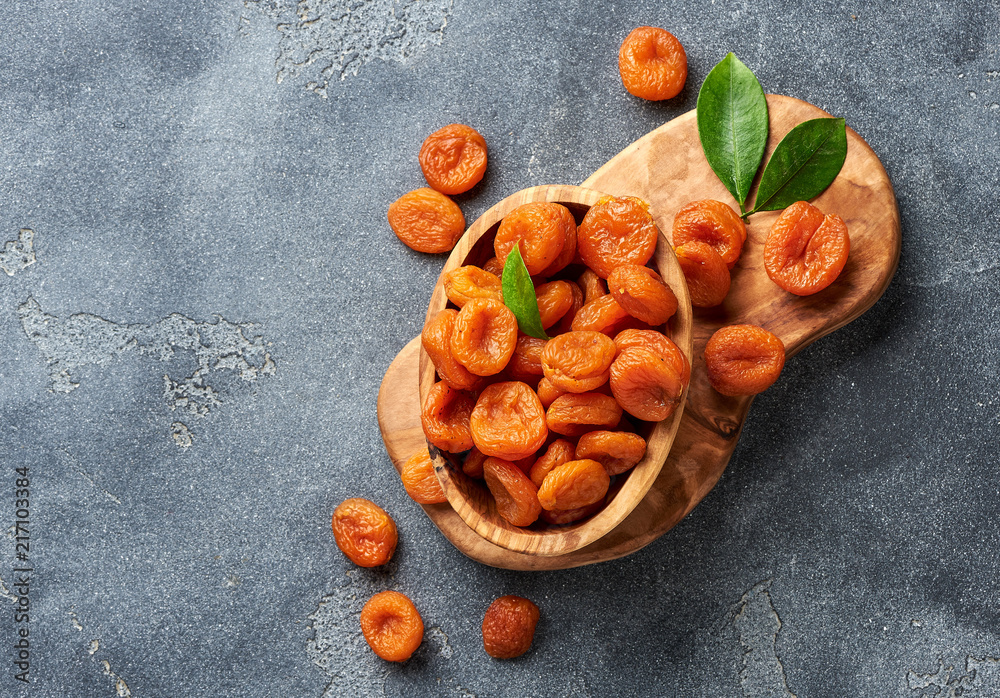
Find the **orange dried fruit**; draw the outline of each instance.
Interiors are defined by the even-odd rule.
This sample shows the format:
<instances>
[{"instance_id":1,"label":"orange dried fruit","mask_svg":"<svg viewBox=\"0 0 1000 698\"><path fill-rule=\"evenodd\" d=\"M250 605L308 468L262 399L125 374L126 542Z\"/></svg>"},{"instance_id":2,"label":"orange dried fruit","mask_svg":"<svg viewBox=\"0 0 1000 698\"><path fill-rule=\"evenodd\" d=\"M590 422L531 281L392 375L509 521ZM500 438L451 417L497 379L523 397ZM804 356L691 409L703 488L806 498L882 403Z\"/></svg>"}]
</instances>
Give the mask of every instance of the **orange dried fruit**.
<instances>
[{"instance_id":1,"label":"orange dried fruit","mask_svg":"<svg viewBox=\"0 0 1000 698\"><path fill-rule=\"evenodd\" d=\"M579 394L568 393L555 399L546 411L546 420L548 428L552 431L565 436L576 437L597 429L610 429L617 425L622 415L622 408L612 396L592 392Z\"/></svg>"},{"instance_id":2,"label":"orange dried fruit","mask_svg":"<svg viewBox=\"0 0 1000 698\"><path fill-rule=\"evenodd\" d=\"M845 223L839 216L832 214L824 216L819 209L806 202L799 201L786 208L775 222L768 235L764 249L764 261L767 274L779 287L791 293L802 296L819 292L834 282L846 264L850 248L849 234Z\"/></svg>"},{"instance_id":3,"label":"orange dried fruit","mask_svg":"<svg viewBox=\"0 0 1000 698\"><path fill-rule=\"evenodd\" d=\"M465 231L465 219L458 205L439 192L429 188L420 188L402 195L388 207L388 221L393 231L400 240L409 247L417 251L427 253L440 253L450 251Z\"/></svg>"},{"instance_id":4,"label":"orange dried fruit","mask_svg":"<svg viewBox=\"0 0 1000 698\"><path fill-rule=\"evenodd\" d=\"M486 271L493 274L499 278L502 278L503 264L496 256L490 258L485 262L483 263L482 268Z\"/></svg>"},{"instance_id":5,"label":"orange dried fruit","mask_svg":"<svg viewBox=\"0 0 1000 698\"><path fill-rule=\"evenodd\" d=\"M546 475L542 485L538 490L538 499L542 508L548 510L564 510L581 508L602 500L607 493L610 483L610 476L602 464L594 460L584 459L570 461L556 467Z\"/></svg>"},{"instance_id":6,"label":"orange dried fruit","mask_svg":"<svg viewBox=\"0 0 1000 698\"><path fill-rule=\"evenodd\" d=\"M443 284L445 293L449 300L460 309L470 300L477 298L487 298L502 301L502 288L501 279L494 274L473 265L466 265L455 269L444 275Z\"/></svg>"},{"instance_id":7,"label":"orange dried fruit","mask_svg":"<svg viewBox=\"0 0 1000 698\"><path fill-rule=\"evenodd\" d=\"M533 641L536 626L540 617L540 611L534 603L523 597L508 595L496 599L486 611L482 625L483 642L485 651L494 658L507 659L521 656L529 650Z\"/></svg>"},{"instance_id":8,"label":"orange dried fruit","mask_svg":"<svg viewBox=\"0 0 1000 698\"><path fill-rule=\"evenodd\" d=\"M614 397L624 410L635 417L648 421L660 421L670 416L680 402L685 383L674 362L661 356L650 348L634 347L621 350L611 367L610 385Z\"/></svg>"},{"instance_id":9,"label":"orange dried fruit","mask_svg":"<svg viewBox=\"0 0 1000 698\"><path fill-rule=\"evenodd\" d=\"M543 270L540 275L544 277L549 277L553 276L562 270L574 261L577 251L577 226L574 217L572 225L569 225L567 221L565 238L562 251L560 252L555 261Z\"/></svg>"},{"instance_id":10,"label":"orange dried fruit","mask_svg":"<svg viewBox=\"0 0 1000 698\"><path fill-rule=\"evenodd\" d=\"M401 662L408 660L421 644L423 637L424 627L421 616L410 599L401 593L394 591L383 591L373 596L364 606L360 615L360 624L364 638L375 653L381 658L388 661Z\"/></svg>"},{"instance_id":11,"label":"orange dried fruit","mask_svg":"<svg viewBox=\"0 0 1000 698\"><path fill-rule=\"evenodd\" d=\"M681 382L686 385L690 377L690 364L688 359L676 344L667 336L657 330L645 330L627 329L616 335L615 340L616 347L619 353L628 348L640 347L648 349L673 365L681 377Z\"/></svg>"},{"instance_id":12,"label":"orange dried fruit","mask_svg":"<svg viewBox=\"0 0 1000 698\"><path fill-rule=\"evenodd\" d=\"M518 207L506 215L501 222L494 240L494 249L497 259L504 265L511 250L517 245L526 268L531 275L539 275L559 259L569 235L575 233L576 227L575 219L566 207L552 202L529 202Z\"/></svg>"},{"instance_id":13,"label":"orange dried fruit","mask_svg":"<svg viewBox=\"0 0 1000 698\"><path fill-rule=\"evenodd\" d=\"M453 358L451 351L451 339L454 329L454 324L459 312L452 309L445 309L426 322L421 334L421 342L441 379L450 386L458 390L471 390L477 388L482 381L480 377L472 373Z\"/></svg>"},{"instance_id":14,"label":"orange dried fruit","mask_svg":"<svg viewBox=\"0 0 1000 698\"><path fill-rule=\"evenodd\" d=\"M519 334L514 352L507 366L507 373L516 380L526 382L537 380L543 375L541 360L542 353L546 344L546 340Z\"/></svg>"},{"instance_id":15,"label":"orange dried fruit","mask_svg":"<svg viewBox=\"0 0 1000 698\"><path fill-rule=\"evenodd\" d=\"M709 381L718 392L728 396L741 396L754 395L764 391L776 381L783 367L785 359L784 345L777 336L758 326L746 324L726 326L717 330L707 342L704 353Z\"/></svg>"},{"instance_id":16,"label":"orange dried fruit","mask_svg":"<svg viewBox=\"0 0 1000 698\"><path fill-rule=\"evenodd\" d=\"M609 476L614 476L627 471L641 461L646 451L646 441L640 435L619 431L592 431L580 437L575 452L575 459L588 459L596 461L602 464Z\"/></svg>"},{"instance_id":17,"label":"orange dried fruit","mask_svg":"<svg viewBox=\"0 0 1000 698\"><path fill-rule=\"evenodd\" d=\"M672 237L674 247L679 247L689 242L698 241L708 244L718 252L730 270L735 265L740 256L747 235L745 223L734 210L725 203L714 200L699 200L687 204L676 214L673 224Z\"/></svg>"},{"instance_id":18,"label":"orange dried fruit","mask_svg":"<svg viewBox=\"0 0 1000 698\"><path fill-rule=\"evenodd\" d=\"M473 439L470 424L470 416L475 405L468 395L452 388L442 381L432 386L424 401L421 412L421 424L427 440L435 446L447 452L458 453L465 451L473 446Z\"/></svg>"},{"instance_id":19,"label":"orange dried fruit","mask_svg":"<svg viewBox=\"0 0 1000 698\"><path fill-rule=\"evenodd\" d=\"M404 464L401 473L401 480L408 495L415 501L421 504L437 504L447 502L447 498L437 477L427 449L424 448L411 456Z\"/></svg>"},{"instance_id":20,"label":"orange dried fruit","mask_svg":"<svg viewBox=\"0 0 1000 698\"><path fill-rule=\"evenodd\" d=\"M586 268L578 279L578 283L584 293L584 300L585 304L590 302L602 296L608 295L608 291L605 280L600 277L592 269Z\"/></svg>"},{"instance_id":21,"label":"orange dried fruit","mask_svg":"<svg viewBox=\"0 0 1000 698\"><path fill-rule=\"evenodd\" d=\"M421 147L418 158L424 177L432 188L444 194L453 195L466 192L476 185L483 177L487 164L487 148L485 140L475 129L463 124L451 124L436 131L427 137Z\"/></svg>"},{"instance_id":22,"label":"orange dried fruit","mask_svg":"<svg viewBox=\"0 0 1000 698\"><path fill-rule=\"evenodd\" d=\"M572 300L569 308L558 322L552 326L549 334L554 335L561 334L572 330L572 323L577 313L582 307L584 303L584 295L578 284L571 281L565 281L569 286L572 297Z\"/></svg>"},{"instance_id":23,"label":"orange dried fruit","mask_svg":"<svg viewBox=\"0 0 1000 698\"><path fill-rule=\"evenodd\" d=\"M558 388L548 379L543 377L538 383L537 394L543 406L547 409L555 399L567 392Z\"/></svg>"},{"instance_id":24,"label":"orange dried fruit","mask_svg":"<svg viewBox=\"0 0 1000 698\"><path fill-rule=\"evenodd\" d=\"M677 300L672 290L664 284L660 275L647 267L630 264L624 264L615 268L608 277L608 285L610 293L620 307L630 315L652 326L662 325L674 315L678 306Z\"/></svg>"},{"instance_id":25,"label":"orange dried fruit","mask_svg":"<svg viewBox=\"0 0 1000 698\"><path fill-rule=\"evenodd\" d=\"M538 285L535 290L542 327L547 329L563 318L573 305L574 299L571 282L557 280Z\"/></svg>"},{"instance_id":26,"label":"orange dried fruit","mask_svg":"<svg viewBox=\"0 0 1000 698\"><path fill-rule=\"evenodd\" d=\"M476 298L466 303L456 317L450 345L452 356L472 373L481 376L490 376L498 373L505 368L516 346L518 327L516 317L501 301L485 298Z\"/></svg>"},{"instance_id":27,"label":"orange dried fruit","mask_svg":"<svg viewBox=\"0 0 1000 698\"><path fill-rule=\"evenodd\" d=\"M555 525L566 525L587 518L603 508L604 500L600 500L586 507L566 510L555 510L551 511L542 509L540 517L545 523Z\"/></svg>"},{"instance_id":28,"label":"orange dried fruit","mask_svg":"<svg viewBox=\"0 0 1000 698\"><path fill-rule=\"evenodd\" d=\"M635 29L626 37L620 48L618 62L621 79L626 90L633 95L643 99L655 101L673 98L684 88L687 75L687 58L684 48L674 35L662 28L643 26Z\"/></svg>"},{"instance_id":29,"label":"orange dried fruit","mask_svg":"<svg viewBox=\"0 0 1000 698\"><path fill-rule=\"evenodd\" d=\"M620 323L630 317L611 295L598 296L592 301L585 304L577 313L572 323L572 331L596 331L612 336L618 332Z\"/></svg>"},{"instance_id":30,"label":"orange dried fruit","mask_svg":"<svg viewBox=\"0 0 1000 698\"><path fill-rule=\"evenodd\" d=\"M615 342L601 332L587 331L572 331L553 338L546 343L542 356L542 367L546 378L557 388L574 393L591 392L608 381L609 369L615 357L616 349Z\"/></svg>"},{"instance_id":31,"label":"orange dried fruit","mask_svg":"<svg viewBox=\"0 0 1000 698\"><path fill-rule=\"evenodd\" d=\"M545 453L536 460L528 473L530 478L536 487L540 487L546 475L556 467L574 459L575 449L574 445L566 439L556 439L549 446Z\"/></svg>"},{"instance_id":32,"label":"orange dried fruit","mask_svg":"<svg viewBox=\"0 0 1000 698\"><path fill-rule=\"evenodd\" d=\"M578 252L583 262L601 277L606 279L616 266L627 263L645 265L653 255L658 237L658 230L648 210L648 203L635 197L614 197L609 196L601 199L589 209L579 227L577 241Z\"/></svg>"},{"instance_id":33,"label":"orange dried fruit","mask_svg":"<svg viewBox=\"0 0 1000 698\"><path fill-rule=\"evenodd\" d=\"M479 479L483 479L483 467L487 456L481 452L478 448L473 447L466 456L463 462L462 469L467 476Z\"/></svg>"},{"instance_id":34,"label":"orange dried fruit","mask_svg":"<svg viewBox=\"0 0 1000 698\"><path fill-rule=\"evenodd\" d=\"M536 393L523 382L512 381L497 383L486 387L479 396L470 417L471 433L476 447L485 454L513 461L532 455L543 445L548 435L544 409Z\"/></svg>"},{"instance_id":35,"label":"orange dried fruit","mask_svg":"<svg viewBox=\"0 0 1000 698\"><path fill-rule=\"evenodd\" d=\"M488 489L494 497L499 515L513 525L522 527L531 525L538 517L541 509L537 495L537 489L525 473L512 462L503 458L489 457L484 463L484 476Z\"/></svg>"},{"instance_id":36,"label":"orange dried fruit","mask_svg":"<svg viewBox=\"0 0 1000 698\"><path fill-rule=\"evenodd\" d=\"M349 498L341 503L335 510L332 517L332 529L338 548L353 562L362 567L375 567L387 563L391 558L398 542L398 532L393 519L380 507L369 500L361 498Z\"/></svg>"},{"instance_id":37,"label":"orange dried fruit","mask_svg":"<svg viewBox=\"0 0 1000 698\"><path fill-rule=\"evenodd\" d=\"M676 248L675 254L686 280L693 307L713 307L722 303L729 292L731 281L729 268L715 249L707 243L696 241L690 241Z\"/></svg>"}]
</instances>

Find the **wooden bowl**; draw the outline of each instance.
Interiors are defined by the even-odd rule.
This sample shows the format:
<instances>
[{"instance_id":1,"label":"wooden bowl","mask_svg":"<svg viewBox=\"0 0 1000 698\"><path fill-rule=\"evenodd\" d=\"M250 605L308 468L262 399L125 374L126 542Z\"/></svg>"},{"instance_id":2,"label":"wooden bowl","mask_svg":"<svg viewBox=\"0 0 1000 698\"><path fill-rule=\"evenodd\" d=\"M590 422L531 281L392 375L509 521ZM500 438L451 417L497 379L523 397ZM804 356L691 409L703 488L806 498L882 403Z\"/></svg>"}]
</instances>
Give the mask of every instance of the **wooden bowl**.
<instances>
[{"instance_id":1,"label":"wooden bowl","mask_svg":"<svg viewBox=\"0 0 1000 698\"><path fill-rule=\"evenodd\" d=\"M641 462L613 483L604 508L586 520L562 526L547 525L540 520L528 528L515 527L499 516L492 496L483 484L463 474L459 457L428 445L438 478L453 509L477 533L490 542L509 550L532 555L555 556L574 551L600 538L620 523L641 501L656 478L670 450L680 423L687 394L686 388L681 403L669 419L645 426L640 432L647 441L647 451ZM604 194L596 190L566 185L546 185L525 189L502 200L476 220L456 245L443 269L431 297L427 314L428 320L449 306L442 281L447 273L461 266L471 264L479 266L494 255L493 241L501 220L511 211L527 202L557 202L567 207L579 223L585 214ZM661 232L653 263L678 300L678 309L666 332L692 362L692 309L686 282L670 245ZM421 347L419 363L419 391L421 404L437 379L432 361Z\"/></svg>"}]
</instances>

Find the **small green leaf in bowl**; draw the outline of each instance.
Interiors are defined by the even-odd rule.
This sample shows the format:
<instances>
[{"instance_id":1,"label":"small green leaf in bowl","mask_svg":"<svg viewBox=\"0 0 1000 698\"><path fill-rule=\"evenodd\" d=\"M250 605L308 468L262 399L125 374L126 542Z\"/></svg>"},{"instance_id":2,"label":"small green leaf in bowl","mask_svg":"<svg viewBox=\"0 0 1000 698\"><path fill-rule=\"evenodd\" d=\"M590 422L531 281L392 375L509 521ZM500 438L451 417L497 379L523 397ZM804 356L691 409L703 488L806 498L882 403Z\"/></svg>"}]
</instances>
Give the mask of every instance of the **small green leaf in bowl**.
<instances>
[{"instance_id":1,"label":"small green leaf in bowl","mask_svg":"<svg viewBox=\"0 0 1000 698\"><path fill-rule=\"evenodd\" d=\"M502 288L504 304L515 314L520 331L527 335L545 340L549 339L543 329L537 302L534 286L519 251L519 245L515 245L511 250L506 259L502 275Z\"/></svg>"}]
</instances>

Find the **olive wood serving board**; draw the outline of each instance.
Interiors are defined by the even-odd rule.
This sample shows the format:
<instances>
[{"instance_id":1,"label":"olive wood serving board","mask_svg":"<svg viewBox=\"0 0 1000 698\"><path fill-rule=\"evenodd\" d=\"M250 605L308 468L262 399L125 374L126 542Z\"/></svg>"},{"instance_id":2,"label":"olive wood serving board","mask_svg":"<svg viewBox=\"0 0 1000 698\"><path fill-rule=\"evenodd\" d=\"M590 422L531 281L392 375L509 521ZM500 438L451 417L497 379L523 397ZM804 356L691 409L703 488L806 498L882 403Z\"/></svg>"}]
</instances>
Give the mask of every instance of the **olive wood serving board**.
<instances>
[{"instance_id":1,"label":"olive wood serving board","mask_svg":"<svg viewBox=\"0 0 1000 698\"><path fill-rule=\"evenodd\" d=\"M874 152L858 134L847 129L848 153L843 168L834 183L812 202L824 212L840 214L848 226L851 245L849 259L841 275L829 288L811 296L799 297L783 291L768 278L763 267L763 246L767 233L780 212L761 212L748 217L748 238L732 276L731 291L721 307L695 310L692 327L694 355L688 399L671 452L644 499L615 529L581 549L559 556L540 556L510 551L484 540L446 504L423 506L430 519L461 552L485 565L518 570L546 570L570 568L618 558L638 550L664 534L693 509L717 482L735 449L752 397L723 397L708 384L702 351L710 335L723 325L746 322L764 327L782 339L788 356L855 319L875 303L887 287L897 267L902 242L899 214L890 180ZM700 199L717 199L739 209L705 159L697 132L694 110L670 121L633 143L584 181L581 185L615 195L633 195L647 200L659 229L669 238L675 213L686 203ZM387 370L378 397L378 420L387 449L397 471L410 455L426 445L419 418L418 375L420 337L408 342ZM784 135L801 121L830 115L811 104L785 96L767 95L771 128L764 162Z\"/></svg>"}]
</instances>

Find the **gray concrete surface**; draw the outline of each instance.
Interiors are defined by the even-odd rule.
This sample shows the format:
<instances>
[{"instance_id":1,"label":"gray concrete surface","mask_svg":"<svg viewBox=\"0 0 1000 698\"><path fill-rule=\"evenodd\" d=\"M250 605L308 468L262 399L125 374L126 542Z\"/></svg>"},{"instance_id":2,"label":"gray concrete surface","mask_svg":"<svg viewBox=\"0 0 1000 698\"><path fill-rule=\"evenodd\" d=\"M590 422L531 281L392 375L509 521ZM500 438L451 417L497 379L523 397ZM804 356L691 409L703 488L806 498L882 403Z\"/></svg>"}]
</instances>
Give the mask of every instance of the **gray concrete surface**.
<instances>
[{"instance_id":1,"label":"gray concrete surface","mask_svg":"<svg viewBox=\"0 0 1000 698\"><path fill-rule=\"evenodd\" d=\"M996 233L1000 108L1000 11L995 3L841 2L472 2L468 0L40 0L13 0L0 13L0 481L0 696L160 696L1000 696L1000 602L998 598L1000 237ZM373 413L378 382L394 354L415 334L442 260L399 245L384 220L387 204L422 181L415 154L428 132L456 120L476 126L491 146L485 182L458 200L470 221L503 196L533 183L578 182L637 137L691 108L705 73L730 49L757 73L766 90L805 99L846 118L882 158L897 190L905 234L901 267L886 295L868 314L792 359L778 384L755 402L741 444L717 488L674 531L630 558L577 570L532 575L486 568L456 553L405 495L385 455ZM664 25L685 43L690 67L688 86L675 101L646 104L624 93L615 70L618 43L639 24ZM334 506L348 495L375 498L397 518L400 550L387 570L357 570L336 550L327 525ZM413 597L429 629L422 649L403 667L375 660L358 633L357 612L368 595L390 587ZM533 597L543 612L533 651L515 662L493 662L482 652L479 625L488 602L506 592ZM30 553L16 559L18 468L30 474ZM29 685L16 680L19 632L29 629ZM14 621L22 604L30 604L30 621ZM16 586L27 562L31 589Z\"/></svg>"}]
</instances>

